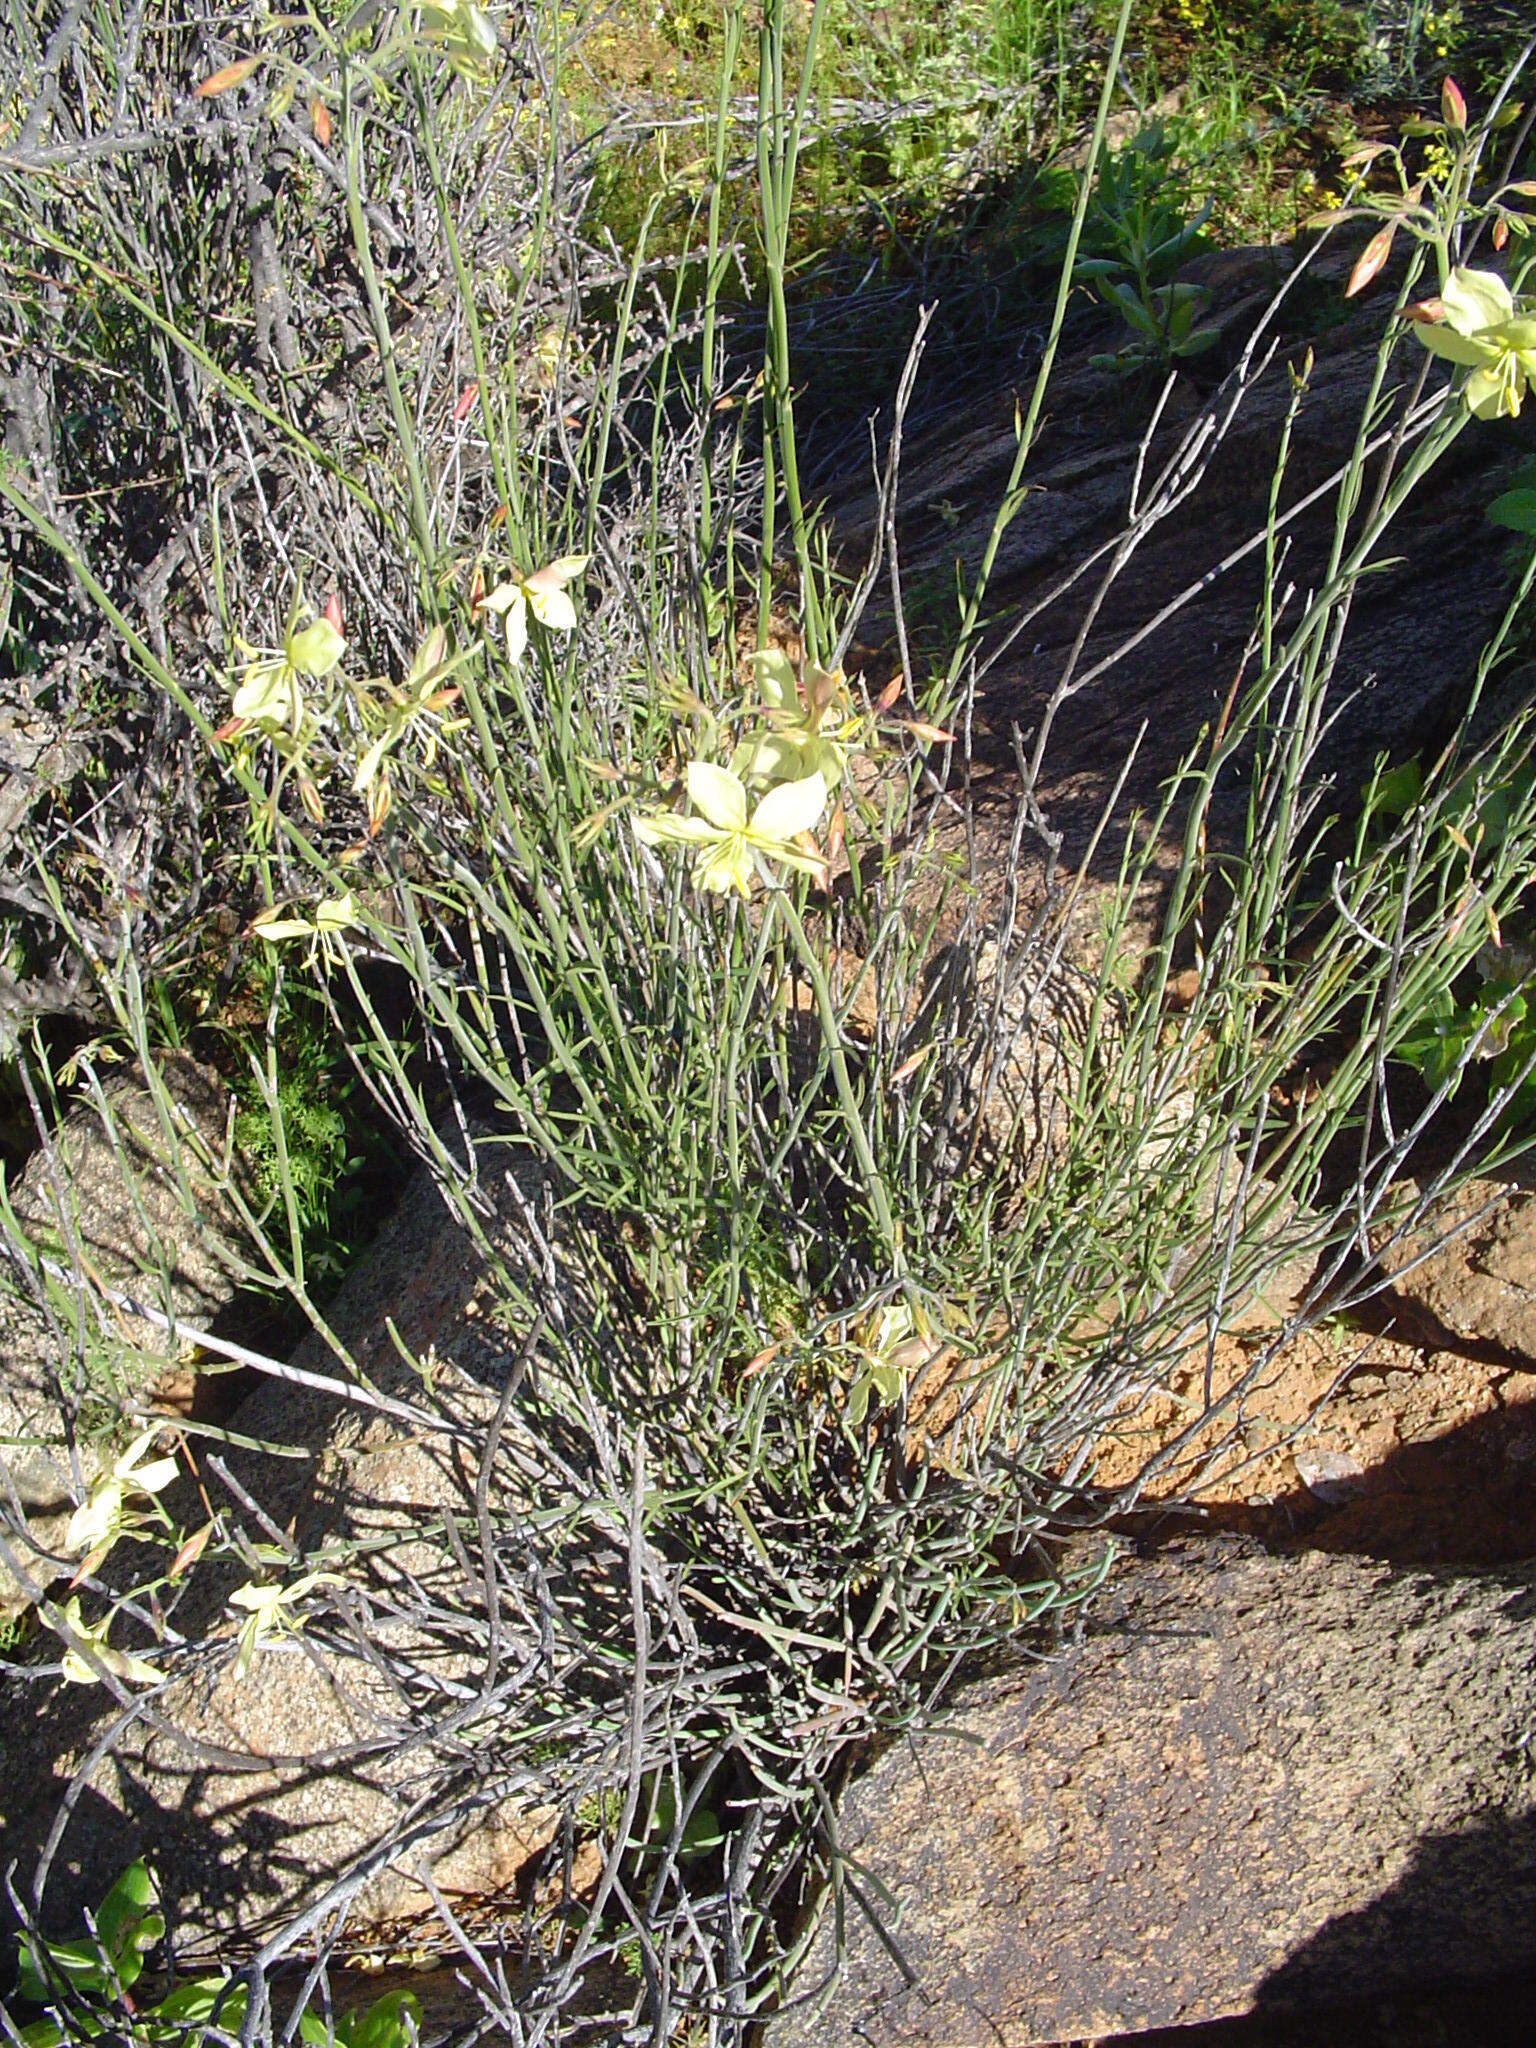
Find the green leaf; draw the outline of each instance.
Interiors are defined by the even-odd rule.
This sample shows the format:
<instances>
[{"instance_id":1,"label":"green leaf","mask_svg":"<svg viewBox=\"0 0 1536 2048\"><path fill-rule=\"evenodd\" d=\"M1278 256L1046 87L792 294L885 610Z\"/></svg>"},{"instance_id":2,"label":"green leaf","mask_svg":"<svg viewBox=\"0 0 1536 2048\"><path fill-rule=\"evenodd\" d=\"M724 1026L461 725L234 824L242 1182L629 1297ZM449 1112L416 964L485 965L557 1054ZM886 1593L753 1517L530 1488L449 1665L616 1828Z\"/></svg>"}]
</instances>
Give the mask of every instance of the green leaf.
<instances>
[{"instance_id":1,"label":"green leaf","mask_svg":"<svg viewBox=\"0 0 1536 2048\"><path fill-rule=\"evenodd\" d=\"M408 2048L416 2040L420 2006L411 1992L402 1990L384 1995L363 2013L350 2015L338 2025L337 2040L347 2048Z\"/></svg>"},{"instance_id":2,"label":"green leaf","mask_svg":"<svg viewBox=\"0 0 1536 2048\"><path fill-rule=\"evenodd\" d=\"M111 1996L112 1984L106 1953L96 1941L84 1940L49 1942L43 1945L50 1970L48 1974L31 1944L23 1944L18 1974L18 1995L26 2002L45 2005L53 1995L52 1979L62 1978L81 1992Z\"/></svg>"},{"instance_id":3,"label":"green leaf","mask_svg":"<svg viewBox=\"0 0 1536 2048\"><path fill-rule=\"evenodd\" d=\"M300 2019L300 2036L312 2048L373 2048L413 2048L418 2037L419 2003L411 1992L402 1990L386 1994L362 2011L334 2018L332 2031L321 2016L306 2012Z\"/></svg>"},{"instance_id":4,"label":"green leaf","mask_svg":"<svg viewBox=\"0 0 1536 2048\"><path fill-rule=\"evenodd\" d=\"M154 1885L142 1860L136 1861L125 1870L107 1894L96 1916L97 1936L114 1963L118 1979L124 1989L131 1987L141 1974L144 1958L159 1942L166 1932Z\"/></svg>"},{"instance_id":5,"label":"green leaf","mask_svg":"<svg viewBox=\"0 0 1536 2048\"><path fill-rule=\"evenodd\" d=\"M1376 813L1386 818L1405 817L1418 802L1423 788L1422 770L1417 758L1412 758L1379 775L1364 793Z\"/></svg>"},{"instance_id":6,"label":"green leaf","mask_svg":"<svg viewBox=\"0 0 1536 2048\"><path fill-rule=\"evenodd\" d=\"M1487 507L1486 517L1491 522L1516 531L1536 536L1536 488L1527 487L1512 490L1501 494Z\"/></svg>"},{"instance_id":7,"label":"green leaf","mask_svg":"<svg viewBox=\"0 0 1536 2048\"><path fill-rule=\"evenodd\" d=\"M210 2022L217 2011L219 2026L235 2033L243 2023L248 1993L245 1984L235 1985L229 1977L199 1979L180 1986L164 1998L152 2011L156 2019L191 2025Z\"/></svg>"},{"instance_id":8,"label":"green leaf","mask_svg":"<svg viewBox=\"0 0 1536 2048\"><path fill-rule=\"evenodd\" d=\"M1219 338L1219 330L1212 328L1199 328L1178 345L1176 352L1183 358L1189 358L1202 353L1216 343Z\"/></svg>"},{"instance_id":9,"label":"green leaf","mask_svg":"<svg viewBox=\"0 0 1536 2048\"><path fill-rule=\"evenodd\" d=\"M1456 1069L1468 1045L1480 1026L1484 1015L1481 1005L1458 1006L1449 989L1440 989L1435 996L1420 1025L1402 1038L1395 1048L1395 1058L1416 1068L1430 1088L1438 1088Z\"/></svg>"}]
</instances>

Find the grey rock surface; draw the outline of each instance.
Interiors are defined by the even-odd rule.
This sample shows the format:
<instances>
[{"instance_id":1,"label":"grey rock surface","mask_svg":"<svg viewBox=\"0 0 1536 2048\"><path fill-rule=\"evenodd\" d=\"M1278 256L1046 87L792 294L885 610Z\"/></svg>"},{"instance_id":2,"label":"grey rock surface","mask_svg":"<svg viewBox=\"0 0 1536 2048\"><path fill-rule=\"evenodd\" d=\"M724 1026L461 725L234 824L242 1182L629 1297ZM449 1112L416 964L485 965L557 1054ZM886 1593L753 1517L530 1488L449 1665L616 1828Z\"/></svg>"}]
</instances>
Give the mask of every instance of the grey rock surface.
<instances>
[{"instance_id":1,"label":"grey rock surface","mask_svg":"<svg viewBox=\"0 0 1536 2048\"><path fill-rule=\"evenodd\" d=\"M851 1895L845 1895L847 1966L828 2003L790 2009L768 2030L770 2048L1015 2048L1186 2024L1257 2007L1311 2006L1447 1978L1478 1979L1536 1967L1536 1565L1503 1575L1438 1578L1321 1554L1275 1556L1233 1544L1189 1543L1124 1569L1081 1646L1057 1662L1019 1666L974 1687L951 1703L954 1730L890 1749L845 1797L840 1844L864 1896L889 1923L888 1892L900 1908L893 1930L910 1982ZM810 1992L834 1967L834 1917L829 1914L797 1987Z\"/></svg>"}]
</instances>

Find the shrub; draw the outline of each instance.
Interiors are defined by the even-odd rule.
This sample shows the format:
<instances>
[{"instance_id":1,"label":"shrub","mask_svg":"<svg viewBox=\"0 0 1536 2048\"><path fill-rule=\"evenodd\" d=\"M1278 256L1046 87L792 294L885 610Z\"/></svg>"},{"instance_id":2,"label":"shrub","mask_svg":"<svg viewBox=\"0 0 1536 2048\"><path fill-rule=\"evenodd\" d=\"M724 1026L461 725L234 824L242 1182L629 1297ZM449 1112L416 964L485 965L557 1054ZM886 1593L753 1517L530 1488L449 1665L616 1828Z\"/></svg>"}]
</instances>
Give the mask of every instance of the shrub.
<instances>
[{"instance_id":1,"label":"shrub","mask_svg":"<svg viewBox=\"0 0 1536 2048\"><path fill-rule=\"evenodd\" d=\"M1374 1260L1460 1176L1501 1156L1492 1110L1407 1206L1397 1183L1475 1044L1405 1120L1388 1073L1527 882L1535 833L1524 713L1478 750L1463 733L1402 815L1339 820L1319 756L1352 598L1470 416L1460 388L1395 383L1415 279L1478 205L1470 152L1432 193L1337 493L1326 571L1301 594L1284 590L1286 427L1267 527L1244 543L1266 572L1242 682L1123 852L1097 971L1067 950L1079 886L1035 794L1054 725L1117 655L1071 661L1026 748L1010 866L989 901L946 830L965 805L976 689L1013 623L988 618L988 584L1026 483L1130 10L1121 9L1038 376L1017 421L1017 457L938 674L912 672L896 551L901 434L925 327L884 429L875 556L850 584L801 489L789 331L788 232L823 8L813 15L798 86L786 73L783 7L769 7L759 46L756 221L726 212L740 10L728 17L692 250L679 264L621 263L583 238L590 161L565 133L553 51L458 5L288 18L260 54L191 26L166 32L147 75L109 9L69 70L28 40L38 84L71 97L74 139L44 144L28 121L5 171L8 260L40 284L14 308L30 362L111 390L120 351L155 371L157 398L81 462L139 489L140 436L176 473L148 580L111 522L81 523L46 468L12 466L0 493L21 534L28 643L100 658L135 730L173 733L186 784L130 853L82 820L29 848L47 947L86 967L105 1027L156 1082L144 991L154 956L200 913L188 875L217 873L285 977L325 1007L332 1054L421 1159L493 1274L507 1339L503 1402L476 1455L475 1516L438 1533L477 1557L432 1604L370 1579L362 1556L302 1559L221 1466L211 1519L127 1591L86 1572L96 1622L37 1593L76 1668L128 1703L198 1659L247 1665L285 1631L336 1663L406 1633L424 1662L391 1653L395 1739L413 1759L424 1834L512 1797L598 1831L604 1866L588 1899L531 1911L520 1987L481 1990L514 2038L552 2038L584 1998L616 2039L689 2021L729 2041L781 1990L820 1892L874 1909L840 1855L831 1796L857 1754L932 1711L964 1658L1066 1612L1092 1592L1107 1553L1058 1547L1132 1504L1153 1470L1110 1497L1091 1484L1107 1423L1203 1345L1209 1403L1166 1464L1203 1430L1231 1438L1281 1341L1373 1286ZM268 1074L277 1203L253 1204L226 1156L199 1162L243 1220L249 1273L327 1331L307 1270L292 1091ZM1090 563L1096 613L1141 540L1183 511L1268 357L1258 336ZM1306 1302L1230 1385L1209 1377L1223 1318L1301 1247L1318 1257ZM39 1255L7 1216L14 1263L47 1295L66 1344L133 1303ZM217 1559L241 1569L239 1637L143 1641L149 1591L172 1626ZM723 285L744 235L759 238L768 332L761 364L730 356ZM878 588L901 660L895 687L872 691L842 666ZM251 2029L271 2026L268 1973L314 1929L300 1913L240 1978ZM1140 974L1119 963L1169 840L1180 850ZM426 1662L452 1650L486 1675L446 1720ZM1501 833L1468 845L1467 781L1513 793ZM1217 782L1248 789L1238 851L1206 843ZM331 1331L337 1400L384 1402ZM451 1430L424 1389L386 1409L426 1434ZM107 321L112 353L64 345ZM1487 677L1536 564L1479 665ZM245 167L235 203L210 167Z\"/></svg>"}]
</instances>

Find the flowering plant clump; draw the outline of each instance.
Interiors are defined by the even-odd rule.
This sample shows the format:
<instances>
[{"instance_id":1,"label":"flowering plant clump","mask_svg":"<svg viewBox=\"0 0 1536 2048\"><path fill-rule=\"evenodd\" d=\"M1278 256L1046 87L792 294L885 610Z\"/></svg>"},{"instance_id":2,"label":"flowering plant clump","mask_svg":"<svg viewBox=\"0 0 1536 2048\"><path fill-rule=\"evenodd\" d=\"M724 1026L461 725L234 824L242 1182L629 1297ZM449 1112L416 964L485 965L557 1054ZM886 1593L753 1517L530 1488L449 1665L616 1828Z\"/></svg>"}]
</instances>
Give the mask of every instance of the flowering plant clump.
<instances>
[{"instance_id":1,"label":"flowering plant clump","mask_svg":"<svg viewBox=\"0 0 1536 2048\"><path fill-rule=\"evenodd\" d=\"M1456 266L1437 295L1407 308L1418 339L1434 354L1470 370L1463 393L1468 408L1479 418L1518 417L1527 384L1536 379L1536 310L1520 311L1506 282L1492 271Z\"/></svg>"}]
</instances>

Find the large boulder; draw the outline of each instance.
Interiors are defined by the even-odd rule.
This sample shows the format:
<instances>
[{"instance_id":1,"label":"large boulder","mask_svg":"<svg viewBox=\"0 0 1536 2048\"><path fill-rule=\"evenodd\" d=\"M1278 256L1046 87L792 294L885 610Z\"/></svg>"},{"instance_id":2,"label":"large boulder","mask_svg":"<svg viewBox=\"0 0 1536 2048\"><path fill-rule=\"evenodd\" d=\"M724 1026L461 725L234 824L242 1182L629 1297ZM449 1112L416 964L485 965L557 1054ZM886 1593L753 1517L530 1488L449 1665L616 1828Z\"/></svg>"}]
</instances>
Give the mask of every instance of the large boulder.
<instances>
[{"instance_id":1,"label":"large boulder","mask_svg":"<svg viewBox=\"0 0 1536 2048\"><path fill-rule=\"evenodd\" d=\"M772 2048L858 2042L866 2048L1014 2047L1201 2022L1225 2014L1376 1998L1439 1980L1477 1981L1536 1969L1536 1784L1526 1759L1536 1714L1536 1565L1482 1577L1400 1574L1341 1555L1270 1555L1241 1544L1182 1544L1126 1570L1092 1618L1085 1641L1052 1661L1016 1664L954 1698L952 1728L893 1745L848 1793L839 1818L847 1960L828 2002L793 2003L768 2032ZM835 1968L835 1916L829 1913L796 1989L810 1994Z\"/></svg>"}]
</instances>

